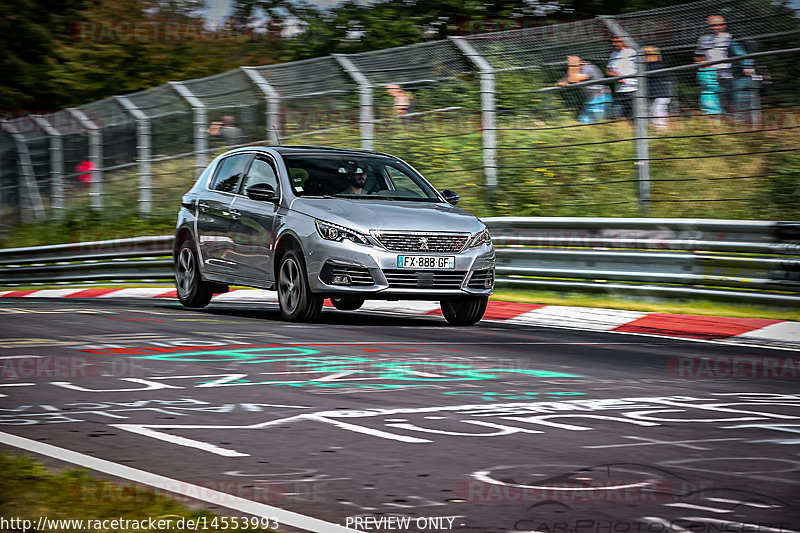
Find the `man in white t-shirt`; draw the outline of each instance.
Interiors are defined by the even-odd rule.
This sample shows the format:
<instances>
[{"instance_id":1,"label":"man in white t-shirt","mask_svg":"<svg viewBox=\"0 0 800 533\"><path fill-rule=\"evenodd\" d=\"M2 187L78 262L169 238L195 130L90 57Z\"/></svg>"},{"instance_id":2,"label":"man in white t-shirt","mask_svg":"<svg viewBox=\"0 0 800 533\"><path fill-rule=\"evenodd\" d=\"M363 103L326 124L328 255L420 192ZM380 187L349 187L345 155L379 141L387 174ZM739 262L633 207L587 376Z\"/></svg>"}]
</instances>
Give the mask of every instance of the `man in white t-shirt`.
<instances>
[{"instance_id":1,"label":"man in white t-shirt","mask_svg":"<svg viewBox=\"0 0 800 533\"><path fill-rule=\"evenodd\" d=\"M629 47L621 37L612 37L612 44L617 51L612 55L607 67L607 74L610 76L635 76L637 72L636 59L636 51ZM637 89L637 79L633 77L619 79L616 86L616 93L614 97L616 113L616 117L633 118L633 96Z\"/></svg>"}]
</instances>

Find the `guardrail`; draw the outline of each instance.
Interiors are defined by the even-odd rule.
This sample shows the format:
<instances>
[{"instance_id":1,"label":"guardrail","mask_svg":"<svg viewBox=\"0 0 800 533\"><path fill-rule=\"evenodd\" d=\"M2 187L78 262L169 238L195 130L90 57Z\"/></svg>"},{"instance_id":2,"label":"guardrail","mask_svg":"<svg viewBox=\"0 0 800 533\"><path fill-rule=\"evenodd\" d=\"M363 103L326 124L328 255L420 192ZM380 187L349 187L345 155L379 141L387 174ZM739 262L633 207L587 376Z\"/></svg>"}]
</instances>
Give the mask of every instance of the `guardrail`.
<instances>
[{"instance_id":1,"label":"guardrail","mask_svg":"<svg viewBox=\"0 0 800 533\"><path fill-rule=\"evenodd\" d=\"M774 222L696 219L528 218L501 217L484 219L492 234L497 250L497 285L535 289L609 292L619 294L637 294L661 297L697 297L800 306L800 222ZM0 250L0 285L86 281L168 281L172 279L172 236L152 236L126 239Z\"/></svg>"}]
</instances>

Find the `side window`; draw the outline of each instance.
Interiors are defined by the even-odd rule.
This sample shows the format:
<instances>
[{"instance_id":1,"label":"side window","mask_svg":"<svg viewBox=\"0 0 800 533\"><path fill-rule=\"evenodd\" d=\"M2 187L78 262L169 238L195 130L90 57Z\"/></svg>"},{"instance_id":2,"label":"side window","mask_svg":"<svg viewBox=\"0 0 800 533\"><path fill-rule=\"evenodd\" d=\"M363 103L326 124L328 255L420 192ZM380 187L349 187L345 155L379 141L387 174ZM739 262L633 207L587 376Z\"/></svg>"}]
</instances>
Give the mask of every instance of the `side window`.
<instances>
[{"instance_id":1,"label":"side window","mask_svg":"<svg viewBox=\"0 0 800 533\"><path fill-rule=\"evenodd\" d=\"M210 189L223 192L235 192L240 179L244 173L251 158L251 154L242 154L229 157L222 161L212 181Z\"/></svg>"},{"instance_id":2,"label":"side window","mask_svg":"<svg viewBox=\"0 0 800 533\"><path fill-rule=\"evenodd\" d=\"M241 190L244 195L248 188L254 185L264 183L270 185L276 192L278 189L278 182L275 170L273 166L268 160L258 158L254 161L249 170Z\"/></svg>"}]
</instances>

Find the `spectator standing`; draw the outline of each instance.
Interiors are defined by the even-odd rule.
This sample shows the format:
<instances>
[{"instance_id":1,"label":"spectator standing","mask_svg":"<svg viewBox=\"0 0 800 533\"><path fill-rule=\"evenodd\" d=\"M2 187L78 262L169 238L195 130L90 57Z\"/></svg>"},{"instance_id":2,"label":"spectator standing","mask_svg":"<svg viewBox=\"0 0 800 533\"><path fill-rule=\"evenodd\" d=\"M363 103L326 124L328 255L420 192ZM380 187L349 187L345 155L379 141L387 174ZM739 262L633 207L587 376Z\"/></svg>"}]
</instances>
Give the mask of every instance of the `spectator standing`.
<instances>
[{"instance_id":1,"label":"spectator standing","mask_svg":"<svg viewBox=\"0 0 800 533\"><path fill-rule=\"evenodd\" d=\"M601 84L587 84L582 87L586 98L578 117L579 122L589 124L604 120L611 101L608 88ZM579 83L585 81L602 79L603 75L599 68L592 64L584 61L578 56L567 56L568 69L565 76L557 82L557 86L566 86L572 83Z\"/></svg>"},{"instance_id":2,"label":"spectator standing","mask_svg":"<svg viewBox=\"0 0 800 533\"><path fill-rule=\"evenodd\" d=\"M621 37L612 37L612 44L617 51L612 55L607 67L607 74L610 76L635 76L637 72L636 59L636 51L629 47ZM637 81L635 77L628 77L617 80L615 100L615 117L633 118L633 98L637 88Z\"/></svg>"},{"instance_id":3,"label":"spectator standing","mask_svg":"<svg viewBox=\"0 0 800 533\"><path fill-rule=\"evenodd\" d=\"M753 59L737 61L736 68L729 62L723 62L713 65L716 75L719 87L718 91L721 107L730 111L739 111L749 107L749 93L755 73ZM726 20L720 15L713 15L708 17L708 27L711 32L700 37L695 54L704 56L704 61L717 61L726 60L730 57L747 54L747 50L743 44L733 39L732 35L727 30Z\"/></svg>"},{"instance_id":4,"label":"spectator standing","mask_svg":"<svg viewBox=\"0 0 800 533\"><path fill-rule=\"evenodd\" d=\"M664 74L649 75L647 79L647 84L650 114L650 121L657 128L662 129L666 129L668 125L668 107L670 102L671 92L671 83ZM645 54L645 66L647 72L658 70L666 68L659 49L654 46L646 46L641 49Z\"/></svg>"},{"instance_id":5,"label":"spectator standing","mask_svg":"<svg viewBox=\"0 0 800 533\"><path fill-rule=\"evenodd\" d=\"M722 111L718 94L719 90L719 84L716 69L712 66L705 66L697 68L697 75L700 91L699 103L701 112L705 115L720 115ZM705 55L695 55L695 63L701 63L705 62Z\"/></svg>"},{"instance_id":6,"label":"spectator standing","mask_svg":"<svg viewBox=\"0 0 800 533\"><path fill-rule=\"evenodd\" d=\"M241 129L236 126L234 116L230 115L222 116L222 122L212 122L208 130L209 135L216 137L225 145L232 145L237 144L242 140L243 136Z\"/></svg>"},{"instance_id":7,"label":"spectator standing","mask_svg":"<svg viewBox=\"0 0 800 533\"><path fill-rule=\"evenodd\" d=\"M387 92L394 98L394 111L398 116L402 117L411 112L413 103L413 95L407 91L403 91L399 85L395 84L390 84L386 86Z\"/></svg>"}]
</instances>

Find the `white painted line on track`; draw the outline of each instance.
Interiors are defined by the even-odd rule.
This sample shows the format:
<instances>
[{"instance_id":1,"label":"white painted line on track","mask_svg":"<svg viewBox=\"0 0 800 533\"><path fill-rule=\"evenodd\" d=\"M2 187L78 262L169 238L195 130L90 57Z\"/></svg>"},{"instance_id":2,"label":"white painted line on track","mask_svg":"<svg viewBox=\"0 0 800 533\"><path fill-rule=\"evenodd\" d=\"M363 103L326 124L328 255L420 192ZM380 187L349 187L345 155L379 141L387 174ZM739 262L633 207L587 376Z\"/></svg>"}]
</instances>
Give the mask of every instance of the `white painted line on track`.
<instances>
[{"instance_id":1,"label":"white painted line on track","mask_svg":"<svg viewBox=\"0 0 800 533\"><path fill-rule=\"evenodd\" d=\"M671 521L666 520L662 518L656 517L644 517L644 520L655 523L660 524L665 527L669 529L672 533L687 533L687 530L680 527L676 525Z\"/></svg>"},{"instance_id":2,"label":"white painted line on track","mask_svg":"<svg viewBox=\"0 0 800 533\"><path fill-rule=\"evenodd\" d=\"M780 323L772 324L759 329L754 330L735 336L739 338L758 340L764 339L771 340L777 340L789 342L800 343L800 322L782 322Z\"/></svg>"},{"instance_id":3,"label":"white painted line on track","mask_svg":"<svg viewBox=\"0 0 800 533\"><path fill-rule=\"evenodd\" d=\"M67 289L52 289L38 290L33 293L23 296L29 298L35 298L42 297L46 298L53 297L62 297L70 295L81 291L83 289L73 288Z\"/></svg>"},{"instance_id":4,"label":"white painted line on track","mask_svg":"<svg viewBox=\"0 0 800 533\"><path fill-rule=\"evenodd\" d=\"M738 506L742 505L751 507L769 509L773 509L780 508L780 506L751 502L742 501L722 498L712 497L708 497L707 500L716 502L734 504L732 505Z\"/></svg>"},{"instance_id":5,"label":"white painted line on track","mask_svg":"<svg viewBox=\"0 0 800 533\"><path fill-rule=\"evenodd\" d=\"M117 477L132 481L191 498L259 517L273 518L283 525L287 525L308 531L330 533L361 533L356 530L308 516L195 485L94 457L70 450L7 433L0 432L0 443L67 462L85 467Z\"/></svg>"},{"instance_id":6,"label":"white painted line on track","mask_svg":"<svg viewBox=\"0 0 800 533\"><path fill-rule=\"evenodd\" d=\"M647 312L567 306L546 306L525 313L502 322L509 324L568 327L573 325L585 330L607 331L646 316Z\"/></svg>"},{"instance_id":7,"label":"white painted line on track","mask_svg":"<svg viewBox=\"0 0 800 533\"><path fill-rule=\"evenodd\" d=\"M36 384L34 383L13 383L9 384L0 384L0 387L6 387L25 386L33 386ZM7 397L7 395L5 394L0 393L0 397Z\"/></svg>"},{"instance_id":8,"label":"white painted line on track","mask_svg":"<svg viewBox=\"0 0 800 533\"><path fill-rule=\"evenodd\" d=\"M155 296L169 291L169 288L123 288L109 293L96 296L96 298L143 298Z\"/></svg>"},{"instance_id":9,"label":"white painted line on track","mask_svg":"<svg viewBox=\"0 0 800 533\"><path fill-rule=\"evenodd\" d=\"M670 503L664 504L665 506L681 508L696 510L713 512L716 513L725 514L733 512L731 509L723 509L706 506L702 506L685 502L678 502L676 503Z\"/></svg>"}]
</instances>

